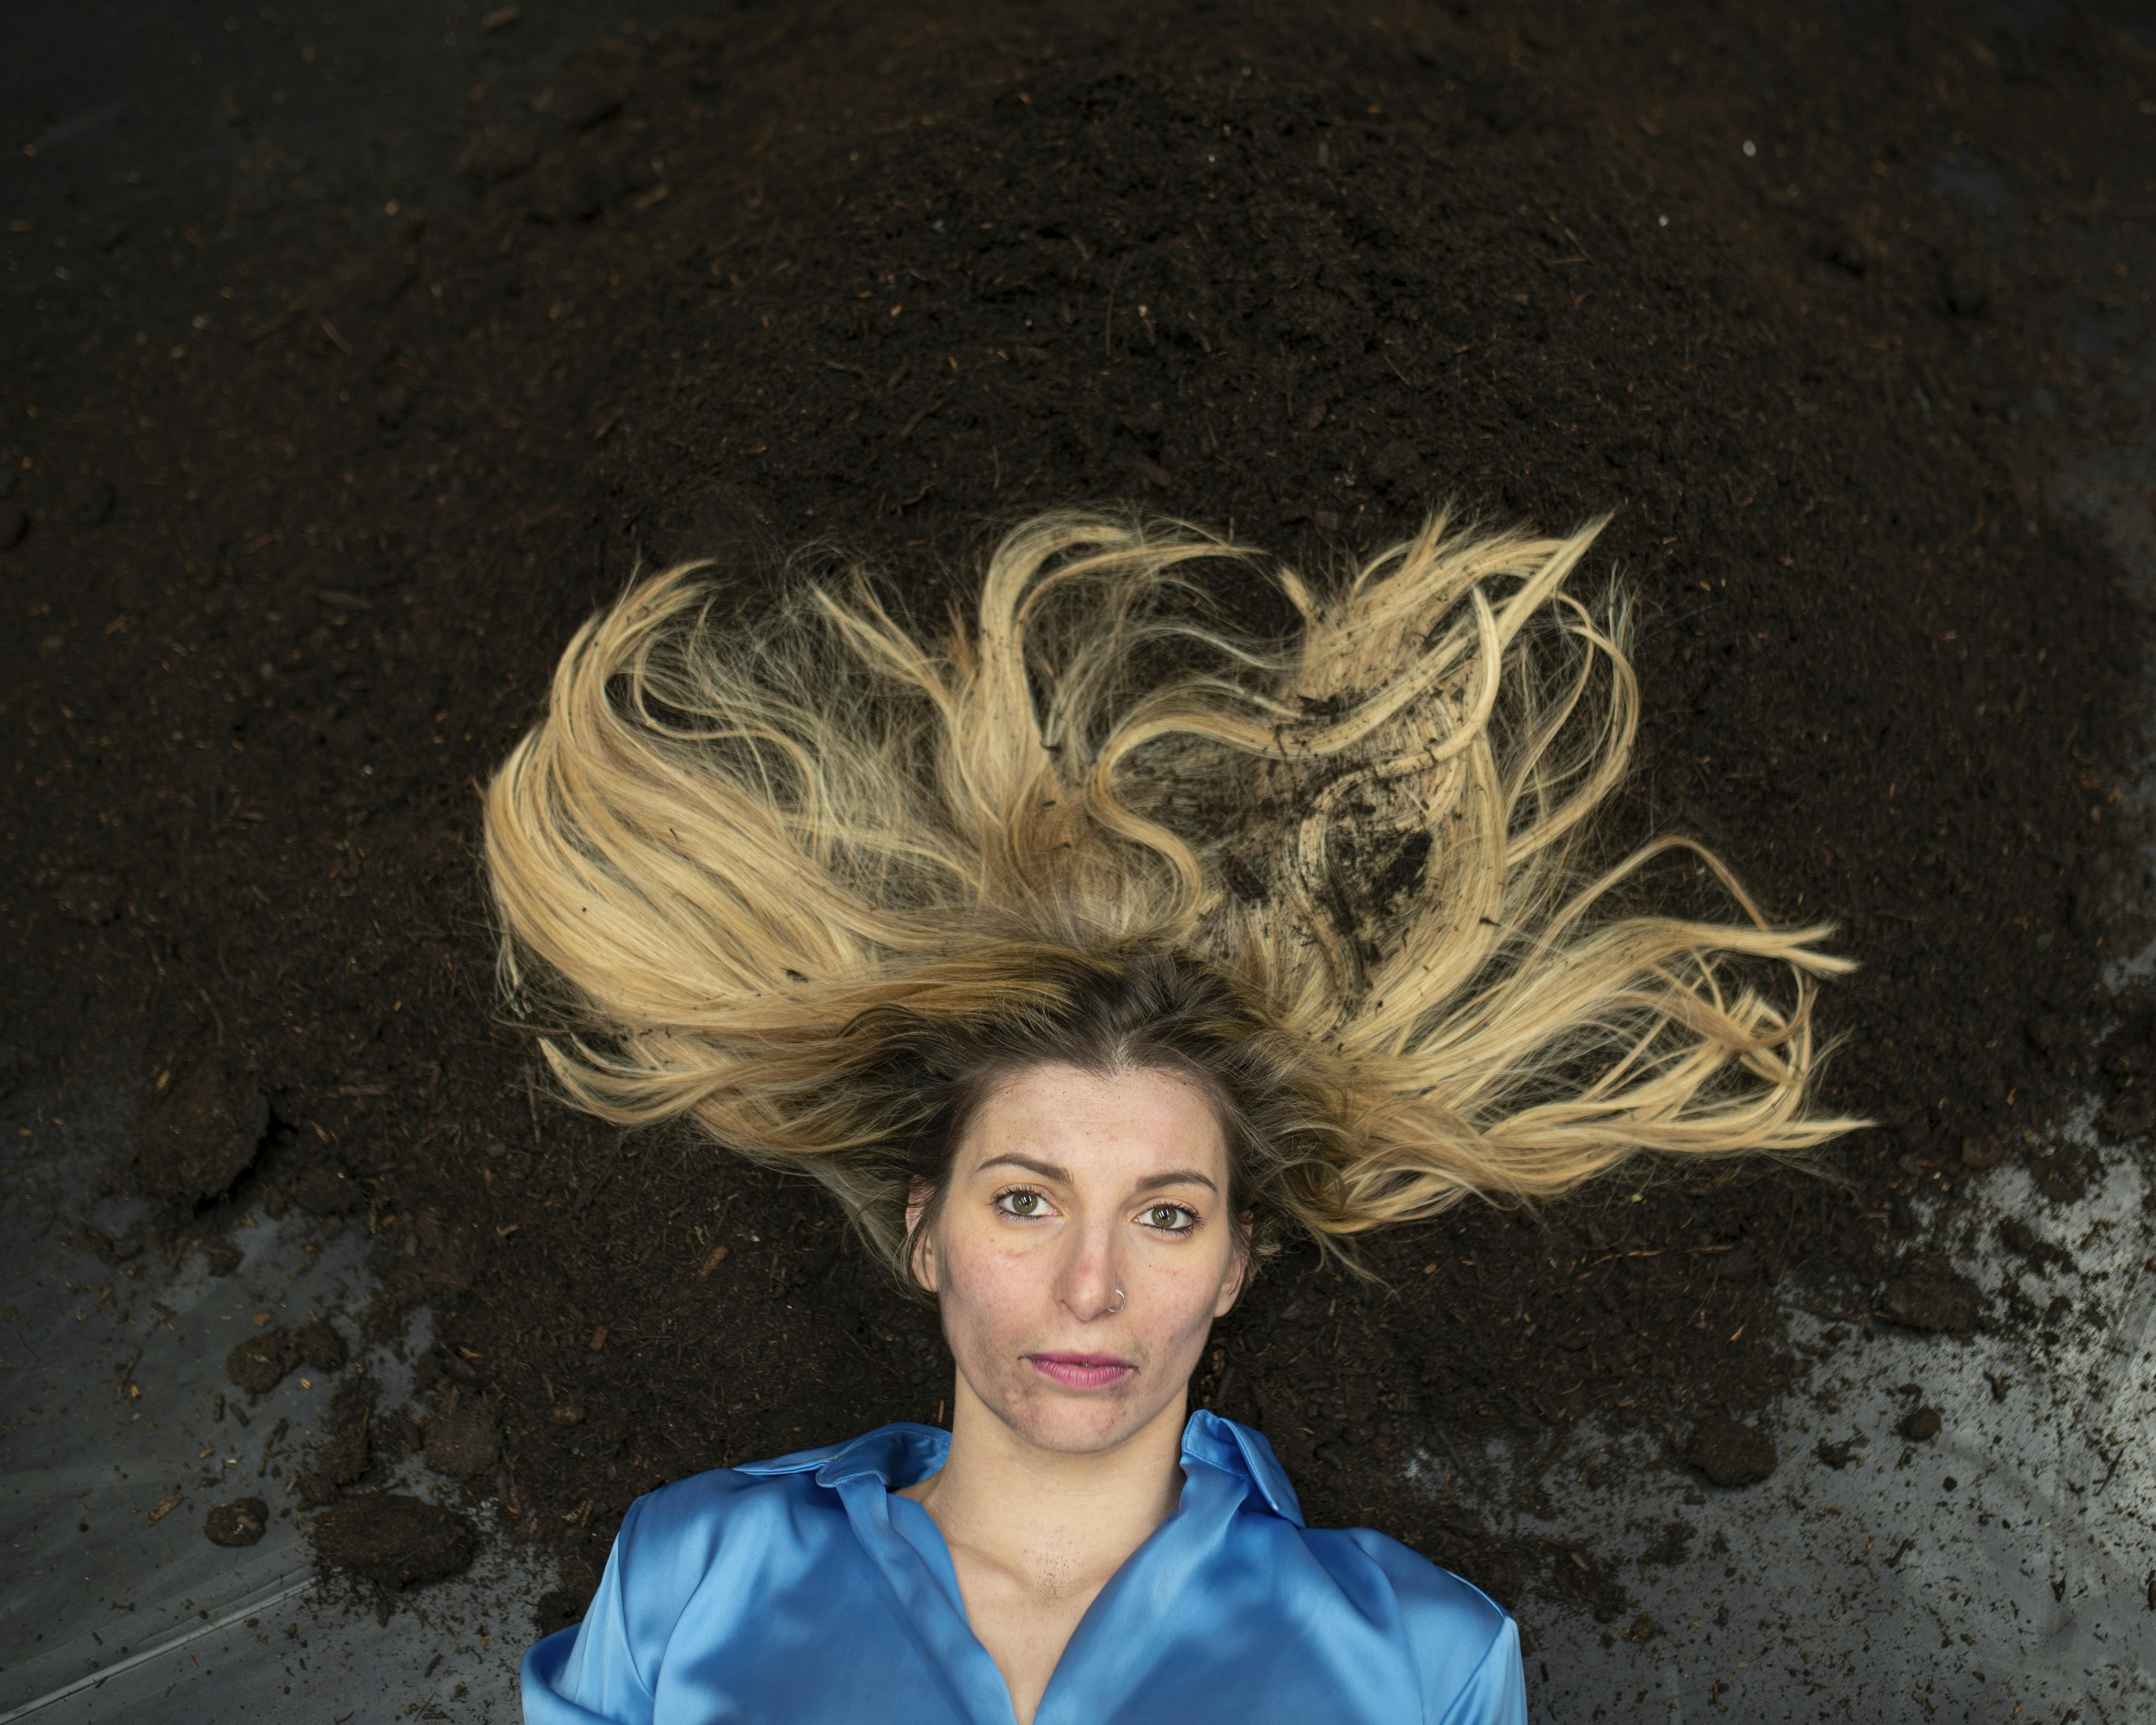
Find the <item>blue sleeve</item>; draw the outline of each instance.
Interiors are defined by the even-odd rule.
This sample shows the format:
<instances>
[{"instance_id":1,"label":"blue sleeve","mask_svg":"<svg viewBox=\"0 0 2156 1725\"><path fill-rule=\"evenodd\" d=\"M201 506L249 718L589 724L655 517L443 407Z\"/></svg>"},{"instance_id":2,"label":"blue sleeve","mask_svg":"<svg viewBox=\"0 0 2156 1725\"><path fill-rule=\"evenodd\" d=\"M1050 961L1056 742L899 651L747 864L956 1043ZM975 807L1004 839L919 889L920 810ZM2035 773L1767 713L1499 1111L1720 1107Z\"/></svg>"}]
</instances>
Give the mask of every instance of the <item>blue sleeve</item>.
<instances>
[{"instance_id":1,"label":"blue sleeve","mask_svg":"<svg viewBox=\"0 0 2156 1725\"><path fill-rule=\"evenodd\" d=\"M1517 1626L1509 1615L1474 1586L1389 1538L1366 1530L1353 1530L1348 1536L1383 1573L1391 1587L1420 1691L1424 1725L1527 1725L1527 1710L1522 1651Z\"/></svg>"},{"instance_id":2,"label":"blue sleeve","mask_svg":"<svg viewBox=\"0 0 2156 1725\"><path fill-rule=\"evenodd\" d=\"M1473 1674L1450 1699L1449 1707L1440 1713L1434 1709L1443 1703L1443 1697L1426 1697L1427 1717L1442 1725L1525 1725L1527 1718L1522 1651L1517 1624L1508 1617Z\"/></svg>"},{"instance_id":3,"label":"blue sleeve","mask_svg":"<svg viewBox=\"0 0 2156 1725\"><path fill-rule=\"evenodd\" d=\"M714 1568L734 1509L760 1482L740 1471L716 1470L671 1484L634 1502L623 1518L598 1587L582 1624L543 1638L526 1653L521 1669L521 1686L526 1725L651 1725L660 1672L682 1617Z\"/></svg>"},{"instance_id":4,"label":"blue sleeve","mask_svg":"<svg viewBox=\"0 0 2156 1725\"><path fill-rule=\"evenodd\" d=\"M520 1667L524 1725L652 1725L654 1692L632 1642L629 1615L624 1594L624 1549L630 1543L644 1502L639 1499L626 1512L596 1594L581 1624L545 1636L527 1651Z\"/></svg>"}]
</instances>

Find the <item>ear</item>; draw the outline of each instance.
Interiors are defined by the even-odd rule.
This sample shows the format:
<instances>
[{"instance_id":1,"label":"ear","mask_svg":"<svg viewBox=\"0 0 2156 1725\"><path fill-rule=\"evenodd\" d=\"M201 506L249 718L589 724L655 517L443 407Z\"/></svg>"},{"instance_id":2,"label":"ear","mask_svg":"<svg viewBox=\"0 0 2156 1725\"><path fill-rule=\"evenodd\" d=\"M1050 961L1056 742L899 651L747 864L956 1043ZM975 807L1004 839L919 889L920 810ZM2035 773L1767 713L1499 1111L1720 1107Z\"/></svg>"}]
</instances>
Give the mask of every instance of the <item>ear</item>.
<instances>
[{"instance_id":1,"label":"ear","mask_svg":"<svg viewBox=\"0 0 2156 1725\"><path fill-rule=\"evenodd\" d=\"M1252 1258L1254 1212L1246 1212L1236 1220L1240 1238L1238 1245L1215 1306L1214 1318L1224 1317L1235 1306L1247 1281Z\"/></svg>"},{"instance_id":2,"label":"ear","mask_svg":"<svg viewBox=\"0 0 2156 1725\"><path fill-rule=\"evenodd\" d=\"M918 1286L932 1294L940 1292L932 1231L921 1224L934 1194L934 1189L927 1181L916 1179L911 1185L906 1214L906 1228L910 1245L907 1269Z\"/></svg>"}]
</instances>

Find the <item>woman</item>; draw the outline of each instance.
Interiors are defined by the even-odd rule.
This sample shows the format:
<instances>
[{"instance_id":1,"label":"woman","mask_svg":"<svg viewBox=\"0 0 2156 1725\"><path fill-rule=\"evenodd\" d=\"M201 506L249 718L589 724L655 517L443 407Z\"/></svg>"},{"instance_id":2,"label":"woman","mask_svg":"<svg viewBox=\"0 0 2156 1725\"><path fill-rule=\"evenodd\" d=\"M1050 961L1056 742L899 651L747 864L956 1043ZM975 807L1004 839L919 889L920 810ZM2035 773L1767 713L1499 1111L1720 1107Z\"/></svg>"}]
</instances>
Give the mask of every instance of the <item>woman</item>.
<instances>
[{"instance_id":1,"label":"woman","mask_svg":"<svg viewBox=\"0 0 2156 1725\"><path fill-rule=\"evenodd\" d=\"M1561 588L1594 536L1449 536L1441 516L1322 595L1287 569L1267 571L1292 624L1259 639L1209 622L1205 597L1260 561L1188 527L1063 512L1019 526L989 559L974 627L927 646L859 579L846 594L807 584L759 627L720 627L692 567L660 576L584 628L562 658L547 716L490 788L486 845L512 999L545 988L562 1023L547 1056L574 1102L624 1125L690 1115L721 1145L826 1183L902 1285L937 1301L957 1371L951 1430L891 1425L844 1445L684 1480L631 1506L588 1616L526 1656L527 1720L995 1722L1522 1720L1517 1633L1485 1596L1378 1532L1310 1531L1263 1436L1185 1404L1210 1327L1263 1262L1295 1236L1342 1255L1363 1230L1434 1214L1470 1194L1511 1201L1558 1194L1635 1153L1802 1152L1849 1125L1811 1111L1813 979L1847 968L1815 948L1825 929L1769 927L1711 856L1666 838L1596 873L1585 867L1588 819L1623 774L1637 714L1621 603L1592 611ZM1662 857L1681 865L1669 892L1728 891L1743 922L1619 908Z\"/></svg>"}]
</instances>

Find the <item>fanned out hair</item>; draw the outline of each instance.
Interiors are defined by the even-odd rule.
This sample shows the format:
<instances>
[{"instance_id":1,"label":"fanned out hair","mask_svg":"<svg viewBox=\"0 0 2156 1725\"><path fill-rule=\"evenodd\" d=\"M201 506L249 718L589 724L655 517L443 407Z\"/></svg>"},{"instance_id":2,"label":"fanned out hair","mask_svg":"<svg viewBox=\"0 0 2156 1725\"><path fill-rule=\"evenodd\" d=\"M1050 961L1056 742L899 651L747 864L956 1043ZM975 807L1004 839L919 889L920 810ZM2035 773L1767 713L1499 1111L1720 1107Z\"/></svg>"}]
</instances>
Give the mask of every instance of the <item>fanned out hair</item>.
<instances>
[{"instance_id":1,"label":"fanned out hair","mask_svg":"<svg viewBox=\"0 0 2156 1725\"><path fill-rule=\"evenodd\" d=\"M1829 926L1772 927L1717 859L1687 838L1658 837L1613 866L1589 869L1590 820L1625 772L1640 706L1621 597L1590 608L1563 588L1603 523L1560 539L1453 531L1442 514L1329 588L1183 522L1060 511L1013 528L988 557L975 614L925 639L859 567L837 583L799 580L757 622L720 622L717 590L694 563L649 578L580 629L559 661L545 719L513 750L487 793L485 845L511 997L552 1005L545 1054L572 1102L623 1125L691 1116L721 1146L822 1179L893 1267L905 1273L908 1194L936 1186L967 1113L996 1077L1040 1060L1182 1071L1216 1101L1260 1251L1298 1231L1333 1248L1363 1230L1437 1214L1467 1194L1526 1199L1560 1194L1640 1151L1691 1157L1804 1152L1856 1123L1815 1111L1814 982L1851 968L1819 948ZM1643 869L1675 850L1727 893L1729 921L1640 911ZM1292 625L1260 638L1219 623L1220 583L1269 578Z\"/></svg>"}]
</instances>

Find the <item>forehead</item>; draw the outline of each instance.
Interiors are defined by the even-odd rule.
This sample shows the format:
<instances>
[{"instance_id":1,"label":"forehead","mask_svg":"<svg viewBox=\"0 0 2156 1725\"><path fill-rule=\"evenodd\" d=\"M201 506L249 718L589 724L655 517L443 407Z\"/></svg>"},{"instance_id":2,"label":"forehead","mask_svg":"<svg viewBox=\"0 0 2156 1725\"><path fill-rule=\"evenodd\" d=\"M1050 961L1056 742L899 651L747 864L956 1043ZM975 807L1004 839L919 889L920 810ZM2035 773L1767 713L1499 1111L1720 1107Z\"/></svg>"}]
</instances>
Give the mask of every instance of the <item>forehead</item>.
<instances>
[{"instance_id":1,"label":"forehead","mask_svg":"<svg viewBox=\"0 0 2156 1725\"><path fill-rule=\"evenodd\" d=\"M1065 1064L1025 1068L996 1084L975 1111L958 1147L955 1171L963 1176L1000 1154L1019 1154L1067 1168L1075 1179L1137 1178L1171 1168L1194 1168L1224 1186L1228 1160L1224 1137L1214 1103L1194 1081L1158 1068L1124 1069L1104 1075Z\"/></svg>"}]
</instances>

